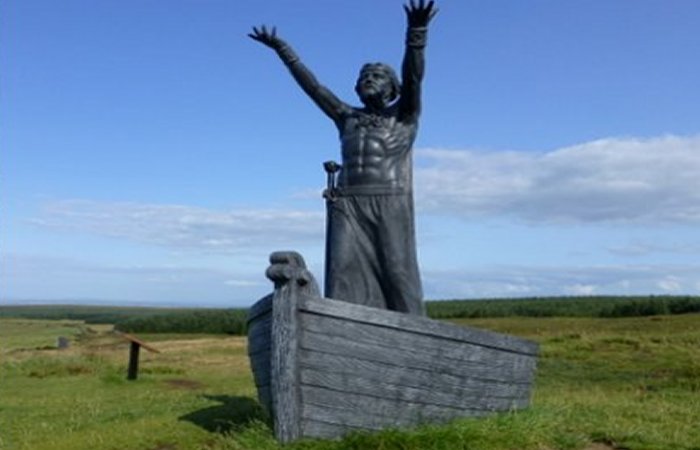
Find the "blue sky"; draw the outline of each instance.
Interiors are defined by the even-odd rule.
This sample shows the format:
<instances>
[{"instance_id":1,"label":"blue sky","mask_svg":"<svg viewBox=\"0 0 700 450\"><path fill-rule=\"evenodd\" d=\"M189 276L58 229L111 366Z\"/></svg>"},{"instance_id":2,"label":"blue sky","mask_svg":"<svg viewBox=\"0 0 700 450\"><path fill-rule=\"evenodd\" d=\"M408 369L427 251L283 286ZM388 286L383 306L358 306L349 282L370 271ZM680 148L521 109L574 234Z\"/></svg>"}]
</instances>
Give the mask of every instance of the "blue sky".
<instances>
[{"instance_id":1,"label":"blue sky","mask_svg":"<svg viewBox=\"0 0 700 450\"><path fill-rule=\"evenodd\" d=\"M272 288L263 274L271 251L286 249L300 250L319 279L322 271L324 208L319 194L326 180L320 162L339 157L335 126L303 95L272 52L246 37L252 25L273 24L323 83L346 101L356 103L353 86L360 65L371 60L400 65L405 24L400 0L323 1L125 0L6 0L0 7L0 298L7 302L96 302L157 305L248 306ZM700 65L698 61L700 5L696 0L444 1L430 31L421 128L415 147L415 184L420 265L427 299L576 294L700 294Z\"/></svg>"}]
</instances>

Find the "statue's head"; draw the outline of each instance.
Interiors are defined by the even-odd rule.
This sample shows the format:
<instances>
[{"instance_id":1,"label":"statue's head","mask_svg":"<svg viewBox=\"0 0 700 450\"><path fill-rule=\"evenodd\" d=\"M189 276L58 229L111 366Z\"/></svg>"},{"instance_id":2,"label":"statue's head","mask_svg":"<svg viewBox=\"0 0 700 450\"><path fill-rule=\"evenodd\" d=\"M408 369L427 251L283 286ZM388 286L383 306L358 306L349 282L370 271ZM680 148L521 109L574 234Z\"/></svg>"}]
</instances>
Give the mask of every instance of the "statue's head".
<instances>
[{"instance_id":1,"label":"statue's head","mask_svg":"<svg viewBox=\"0 0 700 450\"><path fill-rule=\"evenodd\" d=\"M355 90L362 102L366 105L372 104L376 105L380 101L385 106L395 100L399 96L400 84L397 75L389 65L382 63L367 63L361 68L359 76L356 83Z\"/></svg>"}]
</instances>

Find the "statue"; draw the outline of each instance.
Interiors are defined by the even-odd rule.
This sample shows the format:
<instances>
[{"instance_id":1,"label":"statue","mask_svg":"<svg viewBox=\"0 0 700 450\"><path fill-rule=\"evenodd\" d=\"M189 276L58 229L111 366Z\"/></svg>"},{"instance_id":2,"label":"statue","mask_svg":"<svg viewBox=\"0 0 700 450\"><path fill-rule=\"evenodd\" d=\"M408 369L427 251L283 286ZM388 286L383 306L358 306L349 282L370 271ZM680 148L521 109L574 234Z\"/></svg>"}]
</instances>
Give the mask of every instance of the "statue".
<instances>
[{"instance_id":1,"label":"statue","mask_svg":"<svg viewBox=\"0 0 700 450\"><path fill-rule=\"evenodd\" d=\"M369 306L420 315L424 314L421 284L416 253L412 180L412 146L416 136L421 105L421 83L424 72L424 50L427 38L427 26L437 12L433 1L413 0L405 8L408 23L405 50L400 81L392 68L382 63L368 63L361 68L355 89L364 107L353 107L343 102L319 82L288 44L277 35L276 28L254 27L250 37L275 51L302 89L336 125L341 143L342 166L329 162L324 165L332 182L325 194L328 207L328 224L325 291L327 297Z\"/></svg>"}]
</instances>

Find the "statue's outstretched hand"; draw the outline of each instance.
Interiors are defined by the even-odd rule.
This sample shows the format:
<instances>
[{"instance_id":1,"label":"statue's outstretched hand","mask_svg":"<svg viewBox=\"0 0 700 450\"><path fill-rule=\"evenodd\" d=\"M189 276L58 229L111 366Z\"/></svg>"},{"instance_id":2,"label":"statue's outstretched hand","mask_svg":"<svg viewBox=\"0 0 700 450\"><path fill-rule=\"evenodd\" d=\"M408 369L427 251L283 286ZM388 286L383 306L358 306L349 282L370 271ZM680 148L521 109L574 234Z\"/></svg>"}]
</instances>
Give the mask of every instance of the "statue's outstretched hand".
<instances>
[{"instance_id":1,"label":"statue's outstretched hand","mask_svg":"<svg viewBox=\"0 0 700 450\"><path fill-rule=\"evenodd\" d=\"M406 12L409 27L426 27L430 21L438 12L438 8L434 8L434 1L429 1L426 6L425 0L419 0L417 4L415 0L410 0L410 4L404 5L404 9Z\"/></svg>"},{"instance_id":2,"label":"statue's outstretched hand","mask_svg":"<svg viewBox=\"0 0 700 450\"><path fill-rule=\"evenodd\" d=\"M249 33L248 36L253 39L275 50L277 50L283 45L283 41L277 37L276 32L276 27L273 27L269 32L264 25L259 28L257 27L253 27L253 33Z\"/></svg>"}]
</instances>

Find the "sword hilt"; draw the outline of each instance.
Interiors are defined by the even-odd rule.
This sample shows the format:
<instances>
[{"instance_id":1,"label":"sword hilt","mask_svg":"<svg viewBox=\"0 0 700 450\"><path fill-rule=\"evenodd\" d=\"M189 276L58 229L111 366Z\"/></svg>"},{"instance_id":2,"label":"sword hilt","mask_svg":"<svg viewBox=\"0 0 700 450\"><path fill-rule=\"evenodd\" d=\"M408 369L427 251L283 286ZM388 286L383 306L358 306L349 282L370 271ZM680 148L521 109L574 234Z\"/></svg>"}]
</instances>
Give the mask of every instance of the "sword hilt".
<instances>
[{"instance_id":1,"label":"sword hilt","mask_svg":"<svg viewBox=\"0 0 700 450\"><path fill-rule=\"evenodd\" d=\"M335 200L336 180L337 174L343 166L334 161L327 161L322 164L327 175L327 185L326 189L323 193L323 197L327 200L331 201Z\"/></svg>"}]
</instances>

